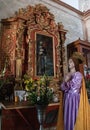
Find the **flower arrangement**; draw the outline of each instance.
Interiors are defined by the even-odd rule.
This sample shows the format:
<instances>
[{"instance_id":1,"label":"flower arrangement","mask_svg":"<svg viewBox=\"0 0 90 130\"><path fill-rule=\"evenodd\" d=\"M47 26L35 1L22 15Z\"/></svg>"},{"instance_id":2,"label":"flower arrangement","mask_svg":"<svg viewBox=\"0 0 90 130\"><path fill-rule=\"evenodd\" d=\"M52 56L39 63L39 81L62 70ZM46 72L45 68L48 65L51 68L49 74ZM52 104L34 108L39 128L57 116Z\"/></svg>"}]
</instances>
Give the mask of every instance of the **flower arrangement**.
<instances>
[{"instance_id":1,"label":"flower arrangement","mask_svg":"<svg viewBox=\"0 0 90 130\"><path fill-rule=\"evenodd\" d=\"M28 100L32 103L30 104L36 105L34 104L41 105L47 105L52 101L53 97L53 93L52 88L49 87L50 81L49 77L45 75L43 75L39 80L35 80L31 78L27 78L27 76L24 76L24 80L25 88L28 94Z\"/></svg>"}]
</instances>

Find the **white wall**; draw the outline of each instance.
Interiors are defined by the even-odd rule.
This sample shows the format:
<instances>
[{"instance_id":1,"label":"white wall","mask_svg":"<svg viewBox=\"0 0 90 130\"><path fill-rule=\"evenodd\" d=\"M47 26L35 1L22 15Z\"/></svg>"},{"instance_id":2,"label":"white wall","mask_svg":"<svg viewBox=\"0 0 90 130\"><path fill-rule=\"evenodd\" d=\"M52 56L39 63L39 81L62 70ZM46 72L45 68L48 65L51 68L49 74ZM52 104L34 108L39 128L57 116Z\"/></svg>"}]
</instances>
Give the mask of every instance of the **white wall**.
<instances>
[{"instance_id":1,"label":"white wall","mask_svg":"<svg viewBox=\"0 0 90 130\"><path fill-rule=\"evenodd\" d=\"M79 0L60 0L68 4L77 9L79 9Z\"/></svg>"},{"instance_id":2,"label":"white wall","mask_svg":"<svg viewBox=\"0 0 90 130\"><path fill-rule=\"evenodd\" d=\"M85 11L89 10L90 8L90 0L79 0L79 8L82 12Z\"/></svg>"}]
</instances>

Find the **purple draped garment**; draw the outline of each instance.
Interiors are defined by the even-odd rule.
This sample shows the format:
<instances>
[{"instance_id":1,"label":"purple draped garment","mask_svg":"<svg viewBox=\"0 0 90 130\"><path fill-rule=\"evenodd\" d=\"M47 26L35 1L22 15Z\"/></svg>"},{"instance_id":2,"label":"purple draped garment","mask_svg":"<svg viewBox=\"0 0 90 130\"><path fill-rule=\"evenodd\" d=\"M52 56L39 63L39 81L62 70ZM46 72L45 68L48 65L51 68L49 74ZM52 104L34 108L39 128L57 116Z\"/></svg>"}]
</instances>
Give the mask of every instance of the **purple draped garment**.
<instances>
[{"instance_id":1,"label":"purple draped garment","mask_svg":"<svg viewBox=\"0 0 90 130\"><path fill-rule=\"evenodd\" d=\"M80 72L76 72L71 76L71 80L67 82L63 82L61 85L61 90L64 91L64 130L74 130L74 127L77 115L79 105L80 97L80 93L82 78L82 74Z\"/></svg>"}]
</instances>

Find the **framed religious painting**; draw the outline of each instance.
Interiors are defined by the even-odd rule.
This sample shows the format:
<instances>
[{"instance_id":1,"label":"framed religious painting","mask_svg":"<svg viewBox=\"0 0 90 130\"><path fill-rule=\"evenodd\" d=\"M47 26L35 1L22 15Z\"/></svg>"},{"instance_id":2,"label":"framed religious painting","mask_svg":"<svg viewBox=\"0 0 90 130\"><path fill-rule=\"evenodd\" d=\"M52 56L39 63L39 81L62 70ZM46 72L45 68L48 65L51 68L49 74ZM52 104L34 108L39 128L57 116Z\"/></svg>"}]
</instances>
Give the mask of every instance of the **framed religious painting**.
<instances>
[{"instance_id":1,"label":"framed religious painting","mask_svg":"<svg viewBox=\"0 0 90 130\"><path fill-rule=\"evenodd\" d=\"M55 74L55 68L54 63L55 65L54 56L55 58L54 50L54 46L53 48L54 44L53 37L48 35L48 36L43 34L37 33L36 34L36 38L35 53L36 57L35 58L35 64L36 62L35 71L35 75L40 76L44 75L45 74L49 76L54 76Z\"/></svg>"},{"instance_id":2,"label":"framed religious painting","mask_svg":"<svg viewBox=\"0 0 90 130\"><path fill-rule=\"evenodd\" d=\"M49 76L55 76L56 74L55 63L56 65L55 56L56 56L55 51L55 40L53 36L51 35L47 35L43 33L43 34L39 32L36 32L35 35L36 42L35 43L35 75L37 76L41 76L45 74Z\"/></svg>"}]
</instances>

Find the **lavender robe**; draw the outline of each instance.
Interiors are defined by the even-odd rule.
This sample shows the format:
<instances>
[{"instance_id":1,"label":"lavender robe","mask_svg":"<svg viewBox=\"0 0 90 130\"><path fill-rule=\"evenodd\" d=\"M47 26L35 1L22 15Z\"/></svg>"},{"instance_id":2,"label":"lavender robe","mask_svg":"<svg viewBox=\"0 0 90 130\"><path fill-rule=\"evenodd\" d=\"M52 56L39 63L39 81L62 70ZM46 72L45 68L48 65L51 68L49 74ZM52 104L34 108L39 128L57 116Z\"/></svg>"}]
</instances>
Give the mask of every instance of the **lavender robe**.
<instances>
[{"instance_id":1,"label":"lavender robe","mask_svg":"<svg viewBox=\"0 0 90 130\"><path fill-rule=\"evenodd\" d=\"M61 90L64 91L64 130L74 130L74 127L75 123L78 110L80 98L80 91L81 87L82 75L80 72L76 72L71 76L71 80L66 83L67 82L63 82L61 85Z\"/></svg>"}]
</instances>

